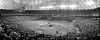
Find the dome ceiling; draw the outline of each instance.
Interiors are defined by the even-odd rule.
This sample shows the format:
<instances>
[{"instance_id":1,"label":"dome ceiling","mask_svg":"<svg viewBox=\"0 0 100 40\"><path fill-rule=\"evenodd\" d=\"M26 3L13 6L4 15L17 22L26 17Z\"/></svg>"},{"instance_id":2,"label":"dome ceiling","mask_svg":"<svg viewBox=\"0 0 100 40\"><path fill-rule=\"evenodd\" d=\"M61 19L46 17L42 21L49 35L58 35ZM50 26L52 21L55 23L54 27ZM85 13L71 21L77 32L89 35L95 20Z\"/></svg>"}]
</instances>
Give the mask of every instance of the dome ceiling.
<instances>
[{"instance_id":1,"label":"dome ceiling","mask_svg":"<svg viewBox=\"0 0 100 40\"><path fill-rule=\"evenodd\" d=\"M74 10L79 9L77 10L82 9L92 9L96 8L100 6L99 3L100 1L98 0L0 0L0 9L16 9L29 10L49 10L50 8L50 10L54 9L52 10L57 9L65 9L63 10L70 9L76 9Z\"/></svg>"}]
</instances>

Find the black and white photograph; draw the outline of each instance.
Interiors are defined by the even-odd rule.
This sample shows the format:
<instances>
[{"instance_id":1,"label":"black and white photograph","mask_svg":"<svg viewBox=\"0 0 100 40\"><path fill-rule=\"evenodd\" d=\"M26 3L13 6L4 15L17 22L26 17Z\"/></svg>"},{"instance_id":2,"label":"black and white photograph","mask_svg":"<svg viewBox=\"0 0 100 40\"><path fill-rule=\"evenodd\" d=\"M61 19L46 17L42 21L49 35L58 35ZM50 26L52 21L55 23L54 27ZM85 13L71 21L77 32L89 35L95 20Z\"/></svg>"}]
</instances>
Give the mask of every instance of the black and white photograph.
<instances>
[{"instance_id":1,"label":"black and white photograph","mask_svg":"<svg viewBox=\"0 0 100 40\"><path fill-rule=\"evenodd\" d=\"M100 0L0 0L0 40L99 40L100 38L100 23L99 25L100 17L99 19L100 13Z\"/></svg>"}]
</instances>

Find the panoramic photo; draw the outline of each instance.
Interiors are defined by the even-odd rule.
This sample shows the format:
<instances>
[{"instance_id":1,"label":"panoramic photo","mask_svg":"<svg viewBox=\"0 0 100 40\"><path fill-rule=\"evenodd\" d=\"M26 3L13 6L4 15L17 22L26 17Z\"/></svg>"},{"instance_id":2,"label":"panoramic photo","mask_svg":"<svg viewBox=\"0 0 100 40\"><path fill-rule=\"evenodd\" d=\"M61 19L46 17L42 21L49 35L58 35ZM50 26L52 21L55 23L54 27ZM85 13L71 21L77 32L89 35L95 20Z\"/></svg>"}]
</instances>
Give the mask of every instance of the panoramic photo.
<instances>
[{"instance_id":1,"label":"panoramic photo","mask_svg":"<svg viewBox=\"0 0 100 40\"><path fill-rule=\"evenodd\" d=\"M100 4L100 0L0 0L0 40L99 40L100 36L100 28L99 24L100 18L99 19L100 13L99 15Z\"/></svg>"}]
</instances>

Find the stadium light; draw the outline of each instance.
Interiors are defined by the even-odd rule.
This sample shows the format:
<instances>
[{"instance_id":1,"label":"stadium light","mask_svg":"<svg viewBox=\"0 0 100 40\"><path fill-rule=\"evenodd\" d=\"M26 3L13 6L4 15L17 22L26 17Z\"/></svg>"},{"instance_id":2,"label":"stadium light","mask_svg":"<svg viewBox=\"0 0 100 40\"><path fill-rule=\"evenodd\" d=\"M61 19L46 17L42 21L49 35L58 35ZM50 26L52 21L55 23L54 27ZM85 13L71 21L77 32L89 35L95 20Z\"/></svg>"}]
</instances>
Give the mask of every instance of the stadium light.
<instances>
[{"instance_id":1,"label":"stadium light","mask_svg":"<svg viewBox=\"0 0 100 40\"><path fill-rule=\"evenodd\" d=\"M69 5L68 7L73 9L74 8L78 7L75 5Z\"/></svg>"},{"instance_id":2,"label":"stadium light","mask_svg":"<svg viewBox=\"0 0 100 40\"><path fill-rule=\"evenodd\" d=\"M88 5L92 5L96 2L90 1L88 2L84 3Z\"/></svg>"},{"instance_id":3,"label":"stadium light","mask_svg":"<svg viewBox=\"0 0 100 40\"><path fill-rule=\"evenodd\" d=\"M55 7L53 6L47 6L43 7L40 7L40 9L51 9Z\"/></svg>"},{"instance_id":4,"label":"stadium light","mask_svg":"<svg viewBox=\"0 0 100 40\"><path fill-rule=\"evenodd\" d=\"M54 8L54 6L48 6L45 8Z\"/></svg>"},{"instance_id":5,"label":"stadium light","mask_svg":"<svg viewBox=\"0 0 100 40\"><path fill-rule=\"evenodd\" d=\"M57 7L63 8L67 8L69 6L65 5L61 5Z\"/></svg>"}]
</instances>

